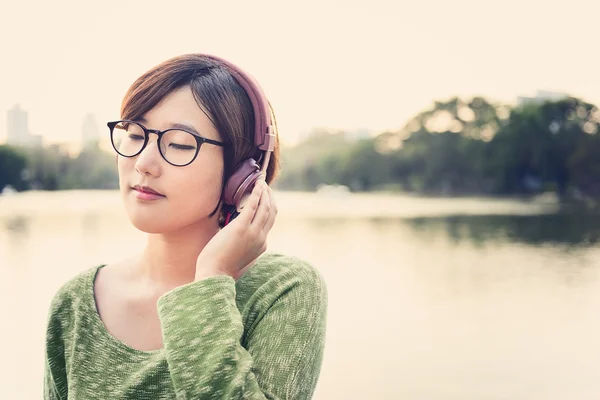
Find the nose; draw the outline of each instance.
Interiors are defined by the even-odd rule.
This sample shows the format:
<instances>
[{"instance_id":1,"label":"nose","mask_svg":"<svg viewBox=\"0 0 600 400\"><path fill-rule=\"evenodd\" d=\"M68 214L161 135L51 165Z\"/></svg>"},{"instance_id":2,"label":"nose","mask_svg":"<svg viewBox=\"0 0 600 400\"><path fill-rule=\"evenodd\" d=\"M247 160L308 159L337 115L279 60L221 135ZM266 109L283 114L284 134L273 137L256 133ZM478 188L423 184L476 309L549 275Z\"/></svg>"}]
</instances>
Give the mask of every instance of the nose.
<instances>
[{"instance_id":1,"label":"nose","mask_svg":"<svg viewBox=\"0 0 600 400\"><path fill-rule=\"evenodd\" d=\"M148 174L156 177L161 174L161 155L160 155L157 143L157 138L155 135L151 135L148 140L147 144L140 154L136 155L135 167L138 172L143 175L147 175Z\"/></svg>"}]
</instances>

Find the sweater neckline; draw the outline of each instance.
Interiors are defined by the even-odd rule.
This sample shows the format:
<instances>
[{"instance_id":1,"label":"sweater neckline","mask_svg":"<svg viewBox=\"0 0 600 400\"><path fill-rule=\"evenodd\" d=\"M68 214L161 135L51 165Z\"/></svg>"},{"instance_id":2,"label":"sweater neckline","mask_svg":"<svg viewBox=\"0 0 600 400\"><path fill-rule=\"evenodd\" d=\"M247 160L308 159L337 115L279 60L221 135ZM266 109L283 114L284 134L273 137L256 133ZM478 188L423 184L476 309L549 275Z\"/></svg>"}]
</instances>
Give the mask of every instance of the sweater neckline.
<instances>
[{"instance_id":1,"label":"sweater neckline","mask_svg":"<svg viewBox=\"0 0 600 400\"><path fill-rule=\"evenodd\" d=\"M150 357L162 353L164 348L152 350L142 350L134 348L128 345L112 335L107 329L99 314L95 297L95 280L100 269L106 266L106 264L101 264L92 271L91 278L88 283L87 297L92 310L92 317L93 323L101 334L111 345L119 350L124 351L132 355L139 357Z\"/></svg>"}]
</instances>

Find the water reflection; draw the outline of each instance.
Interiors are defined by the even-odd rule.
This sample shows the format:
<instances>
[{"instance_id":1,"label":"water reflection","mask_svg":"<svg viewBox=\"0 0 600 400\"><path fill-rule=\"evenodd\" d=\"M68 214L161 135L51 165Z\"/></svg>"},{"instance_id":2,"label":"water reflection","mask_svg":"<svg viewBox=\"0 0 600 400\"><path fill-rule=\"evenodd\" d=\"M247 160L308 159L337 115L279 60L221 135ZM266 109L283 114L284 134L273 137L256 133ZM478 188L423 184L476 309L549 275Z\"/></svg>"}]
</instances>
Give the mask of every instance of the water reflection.
<instances>
[{"instance_id":1,"label":"water reflection","mask_svg":"<svg viewBox=\"0 0 600 400\"><path fill-rule=\"evenodd\" d=\"M28 231L29 218L21 215L13 217L7 218L3 221L6 229L13 232L17 234L24 234L26 235Z\"/></svg>"},{"instance_id":2,"label":"water reflection","mask_svg":"<svg viewBox=\"0 0 600 400\"><path fill-rule=\"evenodd\" d=\"M7 237L5 241L7 248L6 250L2 249L3 246L0 245L0 249L9 253L19 253L27 244L31 229L31 218L29 217L19 215L5 218L4 219L0 218L0 225L3 229L4 233Z\"/></svg>"},{"instance_id":3,"label":"water reflection","mask_svg":"<svg viewBox=\"0 0 600 400\"><path fill-rule=\"evenodd\" d=\"M558 214L534 215L488 215L478 216L468 215L441 217L426 217L407 219L402 219L405 223L412 227L417 234L426 237L444 232L452 242L458 243L466 240L480 246L486 243L497 241L523 243L538 246L552 244L572 246L592 246L600 241L600 215L596 214L576 213L556 213Z\"/></svg>"}]
</instances>

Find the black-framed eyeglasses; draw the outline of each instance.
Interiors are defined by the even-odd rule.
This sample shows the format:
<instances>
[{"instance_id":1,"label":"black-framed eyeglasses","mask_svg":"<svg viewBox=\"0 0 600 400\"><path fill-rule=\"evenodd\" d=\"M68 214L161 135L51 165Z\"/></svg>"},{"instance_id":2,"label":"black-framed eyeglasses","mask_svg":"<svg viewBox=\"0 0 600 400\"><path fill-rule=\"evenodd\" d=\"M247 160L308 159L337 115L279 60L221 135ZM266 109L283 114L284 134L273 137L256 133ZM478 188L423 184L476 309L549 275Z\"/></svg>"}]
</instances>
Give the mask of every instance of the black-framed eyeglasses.
<instances>
[{"instance_id":1,"label":"black-framed eyeglasses","mask_svg":"<svg viewBox=\"0 0 600 400\"><path fill-rule=\"evenodd\" d=\"M182 128L172 128L163 131L148 129L138 122L129 120L122 120L106 123L110 130L111 142L113 147L118 154L124 157L134 157L140 154L146 146L149 140L149 134L153 133L158 135L157 143L160 154L169 164L182 167L190 164L195 160L203 143L206 143L222 147L227 147L224 143L210 139L204 138Z\"/></svg>"}]
</instances>

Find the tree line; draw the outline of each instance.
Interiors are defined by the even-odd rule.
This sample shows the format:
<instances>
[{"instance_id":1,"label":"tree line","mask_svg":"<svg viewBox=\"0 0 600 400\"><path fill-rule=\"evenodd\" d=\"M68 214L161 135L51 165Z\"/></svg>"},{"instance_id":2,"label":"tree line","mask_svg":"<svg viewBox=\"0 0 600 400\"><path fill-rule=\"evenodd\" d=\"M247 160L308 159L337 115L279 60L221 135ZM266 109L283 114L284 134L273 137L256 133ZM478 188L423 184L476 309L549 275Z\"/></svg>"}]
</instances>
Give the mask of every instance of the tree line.
<instances>
[{"instance_id":1,"label":"tree line","mask_svg":"<svg viewBox=\"0 0 600 400\"><path fill-rule=\"evenodd\" d=\"M118 188L118 178L116 168L116 156L92 144L86 147L76 156L71 156L67 150L55 145L47 147L23 148L4 145L0 146L0 193L5 186L9 185L18 191L33 189L38 190L98 189L113 189Z\"/></svg>"},{"instance_id":2,"label":"tree line","mask_svg":"<svg viewBox=\"0 0 600 400\"><path fill-rule=\"evenodd\" d=\"M323 184L343 184L356 191L384 190L388 189L440 195L529 195L553 190L562 198L600 198L600 110L595 106L575 98L568 98L558 101L534 102L512 107L493 103L481 97L466 100L457 98L441 102L415 116L400 130L357 141L348 141L343 132L316 133L294 148L283 150L283 172L279 185L282 189L314 190Z\"/></svg>"},{"instance_id":3,"label":"tree line","mask_svg":"<svg viewBox=\"0 0 600 400\"><path fill-rule=\"evenodd\" d=\"M316 131L295 147L283 147L281 153L282 172L274 187L284 190L315 190L321 185L345 185L353 191L396 190L439 195L528 195L552 191L562 198L600 198L600 110L594 105L572 97L557 101L533 102L511 107L493 102L481 97L468 99L455 98L434 104L409 120L402 129L359 140L350 140L344 132ZM114 154L102 150L97 146L90 146L74 157L56 147L29 149L14 148L4 145L0 149L0 191L8 184L18 190L37 189L44 190L118 188L118 181Z\"/></svg>"}]
</instances>

